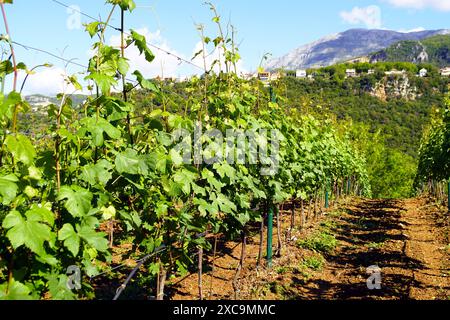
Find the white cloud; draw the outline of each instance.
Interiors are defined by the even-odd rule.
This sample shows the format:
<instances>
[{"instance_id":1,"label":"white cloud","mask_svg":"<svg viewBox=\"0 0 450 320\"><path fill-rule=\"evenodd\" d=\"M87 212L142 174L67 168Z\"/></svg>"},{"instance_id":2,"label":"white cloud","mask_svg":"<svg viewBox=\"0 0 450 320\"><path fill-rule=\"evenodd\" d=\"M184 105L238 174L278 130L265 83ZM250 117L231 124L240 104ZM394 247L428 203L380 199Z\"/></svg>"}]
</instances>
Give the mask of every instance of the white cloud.
<instances>
[{"instance_id":1,"label":"white cloud","mask_svg":"<svg viewBox=\"0 0 450 320\"><path fill-rule=\"evenodd\" d=\"M59 93L63 93L64 92L68 94L77 93L83 93L81 92L77 92L73 86L66 83L66 74L64 69L56 67L41 69L28 77L27 81L24 88L24 95L37 94L41 94L49 96L54 96ZM21 85L26 75L22 72L19 77L18 82Z\"/></svg>"},{"instance_id":2,"label":"white cloud","mask_svg":"<svg viewBox=\"0 0 450 320\"><path fill-rule=\"evenodd\" d=\"M180 70L180 61L175 56L167 54L159 50L150 47L155 55L155 59L150 63L146 61L144 55L141 55L138 49L134 46L130 46L126 51L126 56L129 61L131 73L138 69L146 78L153 78L157 76L170 77L178 77ZM139 34L143 35L149 43L153 44L184 59L186 58L182 54L171 48L166 40L162 36L159 30L153 33L146 28L136 30ZM121 40L119 36L112 36L110 39L110 45L120 47Z\"/></svg>"},{"instance_id":3,"label":"white cloud","mask_svg":"<svg viewBox=\"0 0 450 320\"><path fill-rule=\"evenodd\" d=\"M450 11L450 1L448 0L384 0L393 5L399 7L417 9L432 8L441 11Z\"/></svg>"},{"instance_id":4,"label":"white cloud","mask_svg":"<svg viewBox=\"0 0 450 320\"><path fill-rule=\"evenodd\" d=\"M408 29L410 30L403 29L397 31L403 33L407 33L418 32L425 31L426 29L422 27L417 27L419 28Z\"/></svg>"},{"instance_id":5,"label":"white cloud","mask_svg":"<svg viewBox=\"0 0 450 320\"><path fill-rule=\"evenodd\" d=\"M135 46L131 46L126 49L126 56L129 61L130 67L128 78L134 79L131 73L138 69L146 78L153 78L158 76L169 77L179 77L184 78L195 74L199 75L203 72L201 69L195 68L185 63L181 63L175 55L188 61L203 47L199 41L188 56L178 52L170 46L168 42L162 35L160 31L152 32L146 28L142 28L135 31L145 36L148 42L155 45L174 55L169 55L157 49L150 47L155 55L155 59L150 63L146 61L144 57ZM68 86L65 82L65 72L63 68L56 67L45 69L40 69L28 78L27 83L25 87L24 94L40 94L53 96L64 91L72 94L74 90L73 86ZM219 55L219 51L210 51L207 58L207 66L209 69L213 61L219 58L223 61L223 55ZM121 41L120 35L110 37L108 44L120 49ZM203 67L203 60L201 55L192 61L195 65ZM243 61L239 61L237 65L238 73L242 72L246 72ZM86 83L83 79L85 75L79 75L78 78L81 84L86 88ZM18 84L20 85L25 77L25 74L21 73ZM87 53L87 57L92 57L94 52L90 49ZM120 80L119 85L115 91L121 91ZM85 94L89 94L86 90ZM215 71L218 71L216 66Z\"/></svg>"},{"instance_id":6,"label":"white cloud","mask_svg":"<svg viewBox=\"0 0 450 320\"><path fill-rule=\"evenodd\" d=\"M350 11L342 11L340 14L341 18L346 22L355 25L359 24L363 24L367 27L371 29L376 28L381 28L381 8L375 5L370 6L361 8L362 7L355 7Z\"/></svg>"}]
</instances>

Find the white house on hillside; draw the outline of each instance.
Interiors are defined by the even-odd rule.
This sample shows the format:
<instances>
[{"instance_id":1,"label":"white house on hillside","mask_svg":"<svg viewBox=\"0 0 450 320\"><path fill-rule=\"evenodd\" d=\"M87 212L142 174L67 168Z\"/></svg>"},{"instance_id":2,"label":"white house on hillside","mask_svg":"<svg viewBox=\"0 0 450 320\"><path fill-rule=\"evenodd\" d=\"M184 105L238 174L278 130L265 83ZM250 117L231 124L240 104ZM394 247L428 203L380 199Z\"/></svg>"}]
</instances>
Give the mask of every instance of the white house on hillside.
<instances>
[{"instance_id":1,"label":"white house on hillside","mask_svg":"<svg viewBox=\"0 0 450 320\"><path fill-rule=\"evenodd\" d=\"M428 70L424 68L419 71L419 76L423 78L426 77L427 77L428 73Z\"/></svg>"},{"instance_id":2,"label":"white house on hillside","mask_svg":"<svg viewBox=\"0 0 450 320\"><path fill-rule=\"evenodd\" d=\"M351 77L355 77L357 76L356 69L347 69L346 72L346 76L350 78Z\"/></svg>"},{"instance_id":3,"label":"white house on hillside","mask_svg":"<svg viewBox=\"0 0 450 320\"><path fill-rule=\"evenodd\" d=\"M440 72L441 76L448 76L446 77L450 76L450 67L447 67L440 69Z\"/></svg>"},{"instance_id":4,"label":"white house on hillside","mask_svg":"<svg viewBox=\"0 0 450 320\"><path fill-rule=\"evenodd\" d=\"M402 75L406 74L406 71L404 70L401 71L394 69L393 70L385 72L385 75L389 75L387 76L394 75Z\"/></svg>"},{"instance_id":5,"label":"white house on hillside","mask_svg":"<svg viewBox=\"0 0 450 320\"><path fill-rule=\"evenodd\" d=\"M299 78L306 78L307 76L307 72L306 70L298 69L300 70L296 70L296 77Z\"/></svg>"}]
</instances>

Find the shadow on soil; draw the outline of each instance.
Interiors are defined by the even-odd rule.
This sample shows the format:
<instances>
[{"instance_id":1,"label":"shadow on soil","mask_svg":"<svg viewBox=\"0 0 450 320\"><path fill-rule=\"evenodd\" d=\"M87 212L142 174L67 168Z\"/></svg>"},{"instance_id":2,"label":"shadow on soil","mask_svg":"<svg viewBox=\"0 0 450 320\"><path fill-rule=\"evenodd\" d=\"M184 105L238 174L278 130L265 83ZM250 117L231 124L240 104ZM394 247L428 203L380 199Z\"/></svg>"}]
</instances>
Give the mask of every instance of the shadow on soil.
<instances>
[{"instance_id":1,"label":"shadow on soil","mask_svg":"<svg viewBox=\"0 0 450 320\"><path fill-rule=\"evenodd\" d=\"M358 205L351 210L347 209L345 215L341 218L341 222L335 229L337 240L349 244L333 255L327 256L327 261L338 270L348 270L345 272L347 283L338 284L329 282L322 279L306 281L294 278L293 287L301 288L301 294L295 293L295 289L285 295L290 299L336 299L340 300L357 299L408 299L411 285L419 288L422 284L416 282L408 272L400 274L386 275L382 278L382 290L368 290L365 280L369 275L365 275L365 269L372 265L377 265L383 268L400 268L406 270L414 269L420 270L425 268L419 261L408 258L401 250L386 251L381 247L386 243L392 241L402 241L406 240L401 231L403 227L400 223L400 217L402 209L396 200L378 200L376 201L368 201ZM380 248L368 248L369 244L380 245Z\"/></svg>"}]
</instances>

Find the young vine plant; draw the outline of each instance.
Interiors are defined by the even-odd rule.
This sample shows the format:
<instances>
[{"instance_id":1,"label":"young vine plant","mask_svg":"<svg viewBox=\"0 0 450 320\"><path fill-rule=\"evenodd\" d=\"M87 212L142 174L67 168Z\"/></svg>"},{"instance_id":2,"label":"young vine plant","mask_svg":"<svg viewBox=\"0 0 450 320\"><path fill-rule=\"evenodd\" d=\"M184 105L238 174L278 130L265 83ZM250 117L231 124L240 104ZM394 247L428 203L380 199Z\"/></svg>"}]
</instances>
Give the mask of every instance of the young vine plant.
<instances>
[{"instance_id":1,"label":"young vine plant","mask_svg":"<svg viewBox=\"0 0 450 320\"><path fill-rule=\"evenodd\" d=\"M443 183L445 184L450 183L450 100L448 96L446 99L446 107L440 111L439 116L433 122L430 128L425 134L420 148L419 157L419 164L416 179L416 188L435 193L436 186Z\"/></svg>"}]
</instances>

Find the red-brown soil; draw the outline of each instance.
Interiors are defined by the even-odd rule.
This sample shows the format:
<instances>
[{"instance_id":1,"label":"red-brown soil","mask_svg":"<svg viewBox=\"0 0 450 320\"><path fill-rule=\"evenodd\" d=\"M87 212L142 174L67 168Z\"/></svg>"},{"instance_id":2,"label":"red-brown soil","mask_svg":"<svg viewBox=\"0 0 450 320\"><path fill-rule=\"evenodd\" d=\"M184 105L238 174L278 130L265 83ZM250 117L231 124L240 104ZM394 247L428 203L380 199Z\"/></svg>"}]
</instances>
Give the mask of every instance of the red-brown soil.
<instances>
[{"instance_id":1,"label":"red-brown soil","mask_svg":"<svg viewBox=\"0 0 450 320\"><path fill-rule=\"evenodd\" d=\"M245 262L238 284L238 292L233 289L233 280L241 252L240 242L219 242L218 252L214 265L214 272L211 272L212 260L212 253L206 253L202 286L205 299L287 299L304 300L327 299L417 299L421 300L442 299L450 299L450 258L449 214L442 208L425 199L397 200L381 200L349 199L337 209L330 210L316 221L310 221L303 230L294 230L288 239L290 220L288 211L283 212L281 226L283 243L282 256L274 259L272 270L263 267L257 270L256 265L259 248L259 237L256 229L253 236L249 237ZM177 300L198 299L198 277L195 272L184 278L170 280L167 289L168 298ZM310 238L313 234L330 233L338 242L337 248L328 253L319 253L298 246L298 240ZM368 290L366 280L370 276L366 273L368 266L378 265L381 269L381 290ZM311 266L311 256L314 261L325 259L317 266ZM273 245L276 249L277 241L276 227Z\"/></svg>"}]
</instances>

